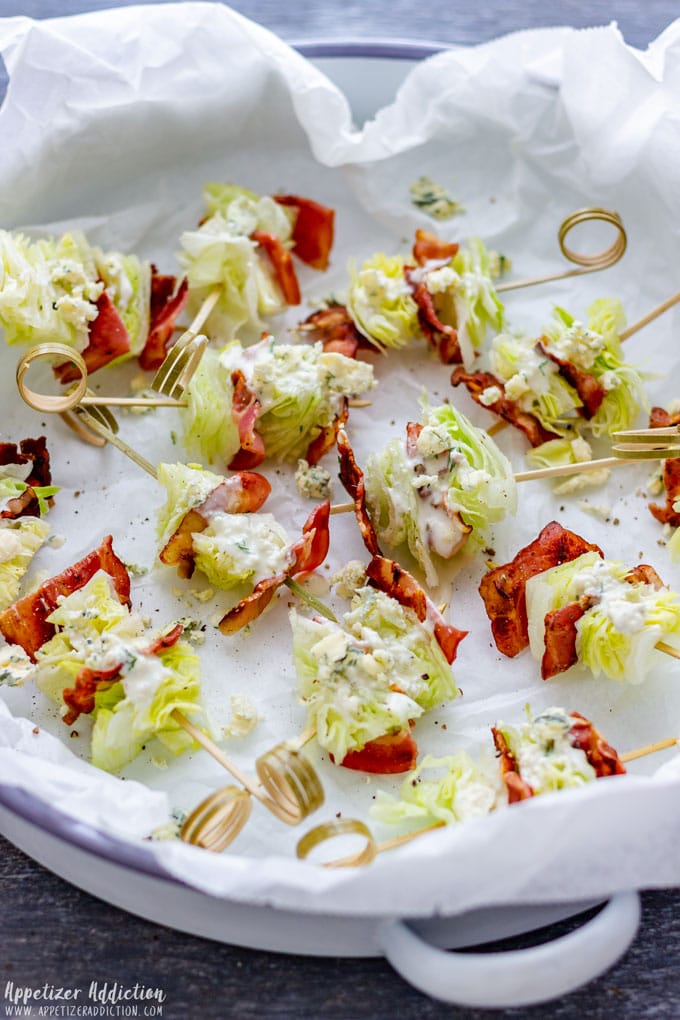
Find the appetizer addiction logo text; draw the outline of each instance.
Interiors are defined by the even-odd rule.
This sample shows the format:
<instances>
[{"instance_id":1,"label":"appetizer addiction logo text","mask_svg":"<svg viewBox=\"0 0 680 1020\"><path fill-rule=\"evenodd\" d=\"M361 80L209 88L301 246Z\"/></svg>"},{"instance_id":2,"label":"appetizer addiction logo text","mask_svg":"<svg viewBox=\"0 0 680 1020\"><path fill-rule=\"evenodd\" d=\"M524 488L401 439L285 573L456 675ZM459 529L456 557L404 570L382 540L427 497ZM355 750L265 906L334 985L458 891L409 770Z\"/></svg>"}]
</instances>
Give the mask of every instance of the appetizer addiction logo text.
<instances>
[{"instance_id":1,"label":"appetizer addiction logo text","mask_svg":"<svg viewBox=\"0 0 680 1020\"><path fill-rule=\"evenodd\" d=\"M166 1000L166 993L161 989L136 983L130 986L117 983L91 981L87 989L47 984L37 987L16 984L8 980L4 989L4 1018L33 1017L97 1017L101 1018L130 1017L163 1017L163 1005Z\"/></svg>"}]
</instances>

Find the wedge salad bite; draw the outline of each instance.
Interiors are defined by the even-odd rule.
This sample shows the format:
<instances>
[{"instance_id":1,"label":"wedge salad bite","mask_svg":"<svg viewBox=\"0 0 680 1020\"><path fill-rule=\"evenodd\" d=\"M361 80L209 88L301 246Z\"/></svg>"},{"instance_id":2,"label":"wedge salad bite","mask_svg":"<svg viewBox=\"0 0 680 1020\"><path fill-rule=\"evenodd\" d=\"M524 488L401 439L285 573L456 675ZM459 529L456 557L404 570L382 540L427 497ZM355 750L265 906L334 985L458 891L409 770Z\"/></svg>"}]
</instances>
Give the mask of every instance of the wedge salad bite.
<instances>
[{"instance_id":1,"label":"wedge salad bite","mask_svg":"<svg viewBox=\"0 0 680 1020\"><path fill-rule=\"evenodd\" d=\"M4 609L14 601L19 593L21 582L34 556L48 539L50 527L43 519L59 489L51 484L50 460L45 438L34 439L26 438L18 443L0 442L0 609Z\"/></svg>"},{"instance_id":2,"label":"wedge salad bite","mask_svg":"<svg viewBox=\"0 0 680 1020\"><path fill-rule=\"evenodd\" d=\"M549 708L533 716L528 708L526 721L512 725L498 722L491 728L497 757L495 764L488 756L476 761L463 750L441 757L427 755L400 788L399 797L395 798L379 790L371 813L376 819L389 824L412 822L451 824L483 816L501 807L539 795L583 786L599 778L625 774L625 769L615 750L608 744L590 721L577 712L568 713L564 708Z\"/></svg>"},{"instance_id":3,"label":"wedge salad bite","mask_svg":"<svg viewBox=\"0 0 680 1020\"><path fill-rule=\"evenodd\" d=\"M680 596L666 588L653 567L642 563L631 569L618 562L605 559L601 549L553 521L509 563L489 571L482 580L480 590L498 649L511 658L527 647L541 664L541 675L546 680L581 662L595 678L602 674L616 681L638 684L644 681L660 653L655 647L662 640L680 649Z\"/></svg>"},{"instance_id":4,"label":"wedge salad bite","mask_svg":"<svg viewBox=\"0 0 680 1020\"><path fill-rule=\"evenodd\" d=\"M199 661L192 648L183 640L181 623L160 631L147 629L140 615L130 611L130 579L124 564L116 555L109 535L100 547L0 614L0 632L9 646L21 648L24 658L15 653L15 671L22 665L21 683L30 676L41 690L60 706L62 720L70 727L83 713L92 717L92 761L96 766L114 772L132 760L149 740L156 738L176 755L192 746L192 741L171 717L175 709L193 717L201 713Z\"/></svg>"},{"instance_id":5,"label":"wedge salad bite","mask_svg":"<svg viewBox=\"0 0 680 1020\"><path fill-rule=\"evenodd\" d=\"M381 542L394 549L405 544L423 570L429 586L439 584L438 565L453 558L471 539L480 544L489 543L489 526L516 512L517 492L511 465L488 434L477 428L460 412L448 404L433 408L423 399L421 421L407 423L405 439L394 439L381 451L369 456L363 476L356 463L345 432L339 432L340 477L362 516L364 536L367 528L366 515L373 533L368 542L369 551L375 552Z\"/></svg>"},{"instance_id":6,"label":"wedge salad bite","mask_svg":"<svg viewBox=\"0 0 680 1020\"><path fill-rule=\"evenodd\" d=\"M245 349L236 341L227 345L219 352L207 349L186 391L188 406L182 413L185 445L192 455L197 455L210 464L217 462L234 470L257 467L266 458L295 462L302 457L312 466L334 445L337 429L347 418L347 399L371 390L375 384L372 366L335 352L325 352L320 344L280 344L267 335L260 343Z\"/></svg>"},{"instance_id":7,"label":"wedge salad bite","mask_svg":"<svg viewBox=\"0 0 680 1020\"><path fill-rule=\"evenodd\" d=\"M584 432L596 438L632 427L640 411L647 406L643 378L637 369L624 361L619 334L626 322L620 301L613 299L599 299L589 306L586 325L561 308L555 307L553 320L538 340L521 332L500 334L492 340L487 356L489 371L469 372L462 369L454 370L451 381L454 386L464 384L475 401L524 433L533 448L528 458L535 467L588 460L590 452L582 436Z\"/></svg>"},{"instance_id":8,"label":"wedge salad bite","mask_svg":"<svg viewBox=\"0 0 680 1020\"><path fill-rule=\"evenodd\" d=\"M186 271L189 289L189 314L194 315L210 295L217 291L220 295L205 324L207 334L223 343L237 338L250 343L261 335L265 320L302 301L292 254L314 269L323 270L327 268L333 242L334 211L310 199L294 195L261 196L250 190L233 184L207 183L202 191L207 213L198 228L182 233L179 260Z\"/></svg>"},{"instance_id":9,"label":"wedge salad bite","mask_svg":"<svg viewBox=\"0 0 680 1020\"><path fill-rule=\"evenodd\" d=\"M182 578L189 578L199 569L212 585L224 591L247 584L253 590L224 616L218 626L223 633L233 633L260 615L287 579L316 569L325 559L329 545L328 522L330 506L328 502L316 506L303 526L301 538L293 543L272 514L258 512L271 490L269 482L257 472L241 471L224 478L204 470L198 465L178 464L159 464L158 479L167 490L167 500L159 515L158 532L162 546L159 557L163 564L175 567Z\"/></svg>"},{"instance_id":10,"label":"wedge salad bite","mask_svg":"<svg viewBox=\"0 0 680 1020\"><path fill-rule=\"evenodd\" d=\"M380 350L404 347L415 339L425 339L437 352L442 362L448 364L462 362L470 368L489 328L496 332L504 326L504 310L492 283L501 271L503 260L495 253L489 252L479 238L470 238L466 248L445 241L428 231L418 230L411 256L376 254L357 267L351 264L346 309L358 331Z\"/></svg>"},{"instance_id":11,"label":"wedge salad bite","mask_svg":"<svg viewBox=\"0 0 680 1020\"><path fill-rule=\"evenodd\" d=\"M187 301L187 286L172 276L159 274L156 267L132 254L106 251L90 244L82 231L72 231L58 238L46 237L33 241L23 235L1 230L0 235L0 321L8 344L30 345L45 342L58 342L72 347L83 355L89 373L137 355L143 368L156 368L161 363L174 328L175 319ZM65 363L55 368L55 374L63 384L78 378L72 365Z\"/></svg>"},{"instance_id":12,"label":"wedge salad bite","mask_svg":"<svg viewBox=\"0 0 680 1020\"><path fill-rule=\"evenodd\" d=\"M450 667L465 633L446 623L414 579L393 562L376 555L366 568L353 562L335 579L339 593L352 596L350 608L339 620L318 617L308 618L292 609L293 654L298 680L298 692L308 711L308 723L314 727L319 745L329 752L332 762L350 769L386 774L407 771L414 767L418 748L411 734L412 726L424 713L455 698L459 692Z\"/></svg>"}]
</instances>

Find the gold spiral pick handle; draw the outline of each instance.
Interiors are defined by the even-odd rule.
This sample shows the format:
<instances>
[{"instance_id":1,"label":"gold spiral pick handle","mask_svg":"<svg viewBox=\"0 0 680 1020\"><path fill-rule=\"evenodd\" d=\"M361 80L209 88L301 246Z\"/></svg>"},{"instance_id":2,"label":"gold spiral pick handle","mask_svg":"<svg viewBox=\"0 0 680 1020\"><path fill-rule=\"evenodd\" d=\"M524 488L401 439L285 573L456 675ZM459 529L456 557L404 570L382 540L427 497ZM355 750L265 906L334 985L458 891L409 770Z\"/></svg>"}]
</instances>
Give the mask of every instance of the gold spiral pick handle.
<instances>
[{"instance_id":1,"label":"gold spiral pick handle","mask_svg":"<svg viewBox=\"0 0 680 1020\"><path fill-rule=\"evenodd\" d=\"M596 207L591 207L576 211L563 221L558 232L558 242L563 255L570 261L591 271L595 271L607 268L618 262L626 251L627 243L627 235L620 216L617 212ZM576 226L590 221L601 221L616 227L617 235L613 243L607 248L600 252L589 255L580 253L567 246L566 239L571 230Z\"/></svg>"},{"instance_id":2,"label":"gold spiral pick handle","mask_svg":"<svg viewBox=\"0 0 680 1020\"><path fill-rule=\"evenodd\" d=\"M228 786L204 798L185 820L180 831L181 840L216 853L220 852L230 845L243 828L250 817L252 800L247 791L234 786Z\"/></svg>"},{"instance_id":3,"label":"gold spiral pick handle","mask_svg":"<svg viewBox=\"0 0 680 1020\"><path fill-rule=\"evenodd\" d=\"M324 791L315 769L306 757L296 750L282 743L267 751L256 760L255 767L259 781L267 796L265 803L269 810L285 823L291 825L298 824L324 803Z\"/></svg>"},{"instance_id":4,"label":"gold spiral pick handle","mask_svg":"<svg viewBox=\"0 0 680 1020\"><path fill-rule=\"evenodd\" d=\"M620 216L617 212L597 207L589 207L576 211L565 218L558 229L558 243L562 254L579 268L572 269L542 276L500 284L495 288L498 293L524 288L544 283L581 275L602 270L611 266L618 262L626 250L627 244L627 235ZM600 221L615 226L617 233L616 239L610 246L599 252L592 254L582 254L569 247L566 243L566 238L574 227L592 221Z\"/></svg>"},{"instance_id":5,"label":"gold spiral pick handle","mask_svg":"<svg viewBox=\"0 0 680 1020\"><path fill-rule=\"evenodd\" d=\"M367 865L373 861L378 851L378 845L369 829L364 823L357 819L346 818L319 825L307 832L298 842L296 852L298 858L304 859L319 845L331 839L348 835L357 835L363 837L365 844L357 853L323 862L325 867L358 867Z\"/></svg>"},{"instance_id":6,"label":"gold spiral pick handle","mask_svg":"<svg viewBox=\"0 0 680 1020\"><path fill-rule=\"evenodd\" d=\"M60 343L41 343L32 348L20 358L16 371L16 380L20 395L27 405L38 411L49 413L61 413L69 411L76 407L87 393L87 367L81 355L71 347ZM55 356L73 364L79 374L78 382L67 394L53 395L41 394L28 387L24 379L30 367L36 361L54 358Z\"/></svg>"}]
</instances>

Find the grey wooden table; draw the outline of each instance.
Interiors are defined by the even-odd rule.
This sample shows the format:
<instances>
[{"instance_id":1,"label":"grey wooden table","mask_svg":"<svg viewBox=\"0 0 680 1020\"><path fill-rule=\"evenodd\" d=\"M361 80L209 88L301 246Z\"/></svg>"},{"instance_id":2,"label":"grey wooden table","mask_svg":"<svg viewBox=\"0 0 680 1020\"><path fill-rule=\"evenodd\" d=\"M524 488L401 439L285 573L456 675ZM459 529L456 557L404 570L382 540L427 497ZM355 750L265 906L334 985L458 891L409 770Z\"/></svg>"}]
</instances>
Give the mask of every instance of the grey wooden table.
<instances>
[{"instance_id":1,"label":"grey wooden table","mask_svg":"<svg viewBox=\"0 0 680 1020\"><path fill-rule=\"evenodd\" d=\"M377 1020L398 1015L401 1020L472 1019L490 1014L442 1006L411 989L382 960L332 960L275 955L219 945L152 925L113 908L67 885L0 838L0 902L3 908L0 935L0 992L8 980L18 985L67 984L85 989L92 978L131 986L137 981L164 989L164 1020L315 1018L322 1020ZM436 40L453 43L476 43L510 31L548 25L594 26L616 20L627 42L643 48L680 13L680 4L671 0L586 0L565 0L551 5L535 0L489 0L483 5L385 0L343 0L299 0L295 5L272 0L237 0L231 6L289 40L365 38L369 37ZM551 1005L494 1014L506 1017L553 1017L557 1020L594 1019L680 1018L680 891L664 890L644 893L642 929L629 953L610 972L581 990ZM37 18L116 6L115 0L0 0L0 17L22 14ZM552 938L570 929L571 921L549 929ZM531 944L531 939L515 939L501 945L505 948Z\"/></svg>"}]
</instances>

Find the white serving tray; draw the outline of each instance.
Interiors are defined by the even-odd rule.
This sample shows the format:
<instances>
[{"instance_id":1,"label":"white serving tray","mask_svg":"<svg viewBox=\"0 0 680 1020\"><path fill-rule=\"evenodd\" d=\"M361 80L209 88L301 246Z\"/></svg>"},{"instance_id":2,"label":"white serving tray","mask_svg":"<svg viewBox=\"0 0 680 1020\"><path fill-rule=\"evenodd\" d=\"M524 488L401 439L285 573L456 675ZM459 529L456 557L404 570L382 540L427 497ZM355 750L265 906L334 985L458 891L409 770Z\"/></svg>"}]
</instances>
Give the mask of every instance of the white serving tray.
<instances>
[{"instance_id":1,"label":"white serving tray","mask_svg":"<svg viewBox=\"0 0 680 1020\"><path fill-rule=\"evenodd\" d=\"M331 916L233 902L199 893L166 874L151 853L76 821L17 788L0 784L0 832L21 850L70 883L114 905L149 920L210 939L256 949L307 955L361 957L385 955L405 979L426 993L449 1002L472 1007L511 1007L544 1001L567 993L603 972L616 961L632 942L639 923L639 898L634 892L617 895L595 918L568 936L532 949L503 953L469 954L445 953L441 950L468 947L534 930L593 907L592 901L482 909L451 917L426 917L404 923L396 915ZM435 43L397 41L319 41L297 46L345 93L359 126L390 102L412 64L445 47Z\"/></svg>"}]
</instances>

